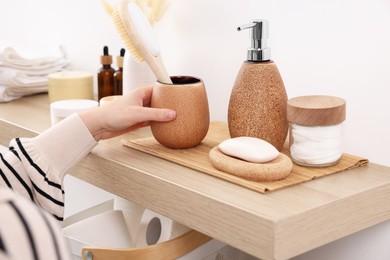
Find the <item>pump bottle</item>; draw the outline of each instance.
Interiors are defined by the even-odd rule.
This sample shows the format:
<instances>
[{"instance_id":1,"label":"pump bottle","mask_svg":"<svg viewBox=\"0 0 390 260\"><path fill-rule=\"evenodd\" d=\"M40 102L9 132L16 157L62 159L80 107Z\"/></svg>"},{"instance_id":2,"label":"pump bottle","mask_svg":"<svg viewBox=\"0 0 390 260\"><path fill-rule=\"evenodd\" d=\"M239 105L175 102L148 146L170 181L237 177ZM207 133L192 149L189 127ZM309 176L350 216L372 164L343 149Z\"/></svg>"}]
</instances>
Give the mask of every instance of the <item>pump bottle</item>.
<instances>
[{"instance_id":1,"label":"pump bottle","mask_svg":"<svg viewBox=\"0 0 390 260\"><path fill-rule=\"evenodd\" d=\"M286 140L288 130L287 111L287 95L282 78L276 65L271 59L270 50L267 46L268 30L268 20L254 20L249 24L238 27L238 31L245 29L250 29L251 46L248 50L247 55L247 60L243 62L237 76L231 93L228 110L228 125L231 138L245 136L256 137L267 141L276 147L280 152Z\"/></svg>"},{"instance_id":2,"label":"pump bottle","mask_svg":"<svg viewBox=\"0 0 390 260\"><path fill-rule=\"evenodd\" d=\"M102 66L98 71L97 73L98 81L98 100L106 96L109 96L114 95L114 76L115 70L111 67L112 61L112 57L109 53L108 47L104 45L103 52L103 56L100 57L100 59Z\"/></svg>"}]
</instances>

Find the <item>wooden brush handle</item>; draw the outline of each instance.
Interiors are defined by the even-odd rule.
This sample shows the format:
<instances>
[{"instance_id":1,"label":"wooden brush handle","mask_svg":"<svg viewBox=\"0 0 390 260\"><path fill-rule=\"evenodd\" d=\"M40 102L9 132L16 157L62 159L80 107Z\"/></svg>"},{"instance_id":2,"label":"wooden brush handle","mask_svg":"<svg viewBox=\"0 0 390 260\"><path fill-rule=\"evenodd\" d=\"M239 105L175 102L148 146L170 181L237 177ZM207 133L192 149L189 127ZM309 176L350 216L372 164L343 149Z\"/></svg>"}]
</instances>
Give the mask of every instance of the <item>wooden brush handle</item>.
<instances>
[{"instance_id":1,"label":"wooden brush handle","mask_svg":"<svg viewBox=\"0 0 390 260\"><path fill-rule=\"evenodd\" d=\"M155 57L149 54L144 56L145 60L148 64L155 75L158 81L162 83L168 84L172 84L172 81L168 73L167 72L162 60L160 56Z\"/></svg>"}]
</instances>

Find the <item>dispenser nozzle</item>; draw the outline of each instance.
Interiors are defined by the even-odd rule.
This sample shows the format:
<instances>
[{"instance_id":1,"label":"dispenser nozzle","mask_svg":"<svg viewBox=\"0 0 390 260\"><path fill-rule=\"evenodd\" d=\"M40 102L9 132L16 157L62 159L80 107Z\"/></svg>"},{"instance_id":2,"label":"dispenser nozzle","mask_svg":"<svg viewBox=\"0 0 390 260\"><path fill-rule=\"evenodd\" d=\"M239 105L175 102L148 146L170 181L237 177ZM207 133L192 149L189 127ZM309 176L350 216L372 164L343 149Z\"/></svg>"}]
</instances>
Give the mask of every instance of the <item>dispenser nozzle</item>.
<instances>
[{"instance_id":1,"label":"dispenser nozzle","mask_svg":"<svg viewBox=\"0 0 390 260\"><path fill-rule=\"evenodd\" d=\"M239 31L246 29L250 29L251 46L252 47L248 48L247 59L249 61L269 61L271 54L270 48L267 47L268 31L268 21L263 19L261 20L255 20L248 24L240 26L236 29Z\"/></svg>"},{"instance_id":2,"label":"dispenser nozzle","mask_svg":"<svg viewBox=\"0 0 390 260\"><path fill-rule=\"evenodd\" d=\"M255 24L257 23L252 23L250 24L242 25L238 27L237 26L237 31L242 31L240 30L252 28L257 25Z\"/></svg>"}]
</instances>

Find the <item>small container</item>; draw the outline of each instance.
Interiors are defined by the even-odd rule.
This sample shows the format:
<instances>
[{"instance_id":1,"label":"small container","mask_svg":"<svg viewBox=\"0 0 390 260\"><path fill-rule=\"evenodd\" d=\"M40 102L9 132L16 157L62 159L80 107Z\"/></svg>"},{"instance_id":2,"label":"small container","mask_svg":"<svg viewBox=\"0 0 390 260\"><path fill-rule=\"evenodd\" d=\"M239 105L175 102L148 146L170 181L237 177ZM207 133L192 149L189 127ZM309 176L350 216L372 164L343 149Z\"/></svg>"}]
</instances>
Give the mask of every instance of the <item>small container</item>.
<instances>
[{"instance_id":1,"label":"small container","mask_svg":"<svg viewBox=\"0 0 390 260\"><path fill-rule=\"evenodd\" d=\"M94 99L93 86L93 76L91 73L79 71L60 71L48 75L48 87L49 101L50 103L61 100L72 99Z\"/></svg>"},{"instance_id":2,"label":"small container","mask_svg":"<svg viewBox=\"0 0 390 260\"><path fill-rule=\"evenodd\" d=\"M113 101L114 101L118 100L124 96L120 95L112 95L114 96L109 96L103 97L103 98L99 100L99 106L107 105L109 103Z\"/></svg>"},{"instance_id":3,"label":"small container","mask_svg":"<svg viewBox=\"0 0 390 260\"><path fill-rule=\"evenodd\" d=\"M289 133L289 143L291 159L296 163L303 166L318 167L325 167L335 165L340 159L343 153L342 146L342 124L345 120L346 116L346 103L344 99L338 97L328 96L302 96L289 99L287 103L287 118L290 124Z\"/></svg>"},{"instance_id":4,"label":"small container","mask_svg":"<svg viewBox=\"0 0 390 260\"><path fill-rule=\"evenodd\" d=\"M98 100L99 100L104 97L114 95L114 76L115 70L111 67L112 61L112 57L109 53L108 47L104 46L103 50L103 54L100 58L100 61L102 65L102 67L98 70L97 74L98 92Z\"/></svg>"},{"instance_id":5,"label":"small container","mask_svg":"<svg viewBox=\"0 0 390 260\"><path fill-rule=\"evenodd\" d=\"M200 79L188 76L171 76L172 84L157 82L154 85L151 101L151 107L156 108L168 108L176 111L176 117L173 121L167 122L163 122L151 121L151 130L154 137L158 142L166 147L174 149L182 149L196 147L205 137L209 128L209 109L207 95L204 82Z\"/></svg>"},{"instance_id":6,"label":"small container","mask_svg":"<svg viewBox=\"0 0 390 260\"><path fill-rule=\"evenodd\" d=\"M115 71L114 76L114 95L122 95L123 93L123 61L125 53L125 49L123 47L120 51L120 56L117 57L117 63L118 69Z\"/></svg>"},{"instance_id":7,"label":"small container","mask_svg":"<svg viewBox=\"0 0 390 260\"><path fill-rule=\"evenodd\" d=\"M64 100L56 101L50 104L51 121L52 125L54 125L62 120L67 117L75 113L81 112L88 109L95 107L97 107L99 103L98 102L94 100L80 99L75 99L71 100Z\"/></svg>"}]
</instances>

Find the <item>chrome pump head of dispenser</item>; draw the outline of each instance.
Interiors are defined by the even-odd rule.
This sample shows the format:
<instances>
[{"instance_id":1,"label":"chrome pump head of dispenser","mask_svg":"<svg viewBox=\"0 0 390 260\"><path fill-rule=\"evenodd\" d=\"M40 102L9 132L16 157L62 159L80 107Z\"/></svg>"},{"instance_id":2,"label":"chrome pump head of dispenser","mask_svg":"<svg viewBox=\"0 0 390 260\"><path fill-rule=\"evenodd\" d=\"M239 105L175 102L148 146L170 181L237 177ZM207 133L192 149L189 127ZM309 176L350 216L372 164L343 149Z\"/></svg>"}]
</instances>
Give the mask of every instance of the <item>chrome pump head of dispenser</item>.
<instances>
[{"instance_id":1,"label":"chrome pump head of dispenser","mask_svg":"<svg viewBox=\"0 0 390 260\"><path fill-rule=\"evenodd\" d=\"M246 29L250 29L251 46L248 50L247 55L247 61L269 61L271 56L271 50L267 47L268 31L268 21L263 19L260 20L254 20L250 23L245 25L240 26L236 29L239 31Z\"/></svg>"}]
</instances>

